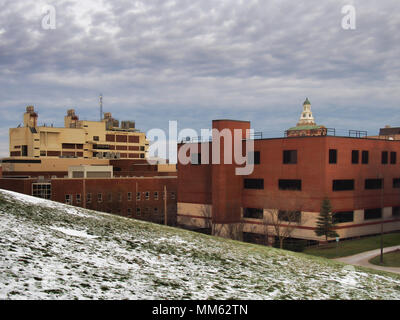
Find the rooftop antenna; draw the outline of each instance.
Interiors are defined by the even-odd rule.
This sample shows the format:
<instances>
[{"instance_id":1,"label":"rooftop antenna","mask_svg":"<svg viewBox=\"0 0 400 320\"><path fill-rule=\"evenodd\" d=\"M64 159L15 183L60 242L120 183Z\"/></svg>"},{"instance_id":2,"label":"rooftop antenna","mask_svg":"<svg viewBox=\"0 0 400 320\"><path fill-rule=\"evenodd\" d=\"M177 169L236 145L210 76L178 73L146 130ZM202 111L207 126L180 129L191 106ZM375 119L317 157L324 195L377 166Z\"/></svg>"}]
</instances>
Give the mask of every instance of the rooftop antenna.
<instances>
[{"instance_id":1,"label":"rooftop antenna","mask_svg":"<svg viewBox=\"0 0 400 320\"><path fill-rule=\"evenodd\" d=\"M104 95L100 94L100 121L102 121L103 117L103 96Z\"/></svg>"}]
</instances>

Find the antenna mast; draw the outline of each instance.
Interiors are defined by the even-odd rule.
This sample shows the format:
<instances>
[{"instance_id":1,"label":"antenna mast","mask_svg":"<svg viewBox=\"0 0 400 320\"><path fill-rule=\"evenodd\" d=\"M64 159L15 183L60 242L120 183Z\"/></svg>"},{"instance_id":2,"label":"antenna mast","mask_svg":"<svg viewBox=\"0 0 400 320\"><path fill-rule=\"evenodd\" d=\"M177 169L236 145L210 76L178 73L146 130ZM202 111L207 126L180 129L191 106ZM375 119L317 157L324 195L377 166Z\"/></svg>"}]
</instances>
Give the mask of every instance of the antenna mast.
<instances>
[{"instance_id":1,"label":"antenna mast","mask_svg":"<svg viewBox=\"0 0 400 320\"><path fill-rule=\"evenodd\" d=\"M100 121L102 121L103 117L103 97L101 93L100 95Z\"/></svg>"}]
</instances>

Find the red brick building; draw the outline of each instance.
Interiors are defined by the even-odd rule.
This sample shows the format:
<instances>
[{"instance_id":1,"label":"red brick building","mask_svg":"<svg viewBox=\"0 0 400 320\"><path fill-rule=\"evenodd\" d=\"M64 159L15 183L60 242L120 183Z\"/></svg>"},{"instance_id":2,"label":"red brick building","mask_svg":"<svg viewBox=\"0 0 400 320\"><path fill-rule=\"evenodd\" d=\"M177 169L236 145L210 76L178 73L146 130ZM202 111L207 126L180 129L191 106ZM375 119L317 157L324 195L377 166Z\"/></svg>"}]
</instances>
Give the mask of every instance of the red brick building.
<instances>
[{"instance_id":1,"label":"red brick building","mask_svg":"<svg viewBox=\"0 0 400 320\"><path fill-rule=\"evenodd\" d=\"M194 163L187 165L178 164L178 224L190 227L206 228L222 226L223 234L234 228L245 235L267 234L271 238L276 236L271 225L265 226L264 217L273 210L299 212L299 219L290 237L318 241L323 239L314 234L316 219L319 213L322 200L326 197L330 200L338 223L336 228L341 238L347 238L379 233L382 222L385 232L400 230L400 145L400 141L331 136L303 136L254 140L254 172L247 176L235 175L236 164L198 164ZM250 123L245 121L215 120L212 127L219 130L226 129L230 130L241 129L245 138L245 130L250 128ZM198 143L204 148L212 149L213 142ZM221 160L223 160L224 139L220 139ZM288 224L283 218L280 223L283 227ZM177 148L182 148L186 144L180 144Z\"/></svg>"},{"instance_id":2,"label":"red brick building","mask_svg":"<svg viewBox=\"0 0 400 320\"><path fill-rule=\"evenodd\" d=\"M61 172L59 177L52 172L26 172L29 178L15 178L12 172L7 172L7 175L0 179L0 188L48 199L59 202L90 209L158 223L165 223L165 204L167 215L167 224L176 225L177 177L175 172L158 172L159 165L150 165L144 160L116 160L112 162L114 171L112 178L64 178L69 172ZM166 202L164 202L164 190L166 190Z\"/></svg>"}]
</instances>

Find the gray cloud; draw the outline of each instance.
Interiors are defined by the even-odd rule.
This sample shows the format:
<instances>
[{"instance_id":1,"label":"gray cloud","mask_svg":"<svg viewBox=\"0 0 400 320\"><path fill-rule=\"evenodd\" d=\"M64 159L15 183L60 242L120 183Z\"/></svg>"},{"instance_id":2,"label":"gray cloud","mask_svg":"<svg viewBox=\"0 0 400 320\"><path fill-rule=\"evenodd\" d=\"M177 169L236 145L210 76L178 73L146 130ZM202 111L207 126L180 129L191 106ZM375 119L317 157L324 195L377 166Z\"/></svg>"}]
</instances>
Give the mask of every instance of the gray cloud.
<instances>
[{"instance_id":1,"label":"gray cloud","mask_svg":"<svg viewBox=\"0 0 400 320\"><path fill-rule=\"evenodd\" d=\"M44 1L2 0L0 4L0 95L1 128L15 127L21 120L25 105L34 104L39 111L39 122L61 124L65 110L74 106L82 118L98 119L98 93L103 92L105 108L118 118L137 120L137 126L146 131L154 127L167 128L169 120L179 120L179 126L197 129L210 126L210 121L215 118L231 118L251 120L257 130L267 131L276 136L297 122L303 100L307 95L311 100L315 117L319 123L332 127L342 127L368 130L372 135L385 124L400 125L400 118L396 112L399 106L400 62L400 17L397 0L380 2L369 0L288 1L237 0L221 1L152 0L140 1L109 0L97 1ZM346 31L341 28L341 7L346 4L354 4L357 11L357 30ZM45 30L41 29L42 8L46 3L55 5L57 12L57 30ZM0 154L6 155L7 136L0 138Z\"/></svg>"}]
</instances>

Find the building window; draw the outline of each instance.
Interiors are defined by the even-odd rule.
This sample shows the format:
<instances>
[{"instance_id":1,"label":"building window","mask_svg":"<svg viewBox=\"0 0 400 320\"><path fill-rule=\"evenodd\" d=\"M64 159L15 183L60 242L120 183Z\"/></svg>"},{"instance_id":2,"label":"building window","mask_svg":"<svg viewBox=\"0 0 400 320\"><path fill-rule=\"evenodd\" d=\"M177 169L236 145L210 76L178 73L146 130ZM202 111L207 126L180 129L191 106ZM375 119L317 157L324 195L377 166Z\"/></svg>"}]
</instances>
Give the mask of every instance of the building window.
<instances>
[{"instance_id":1,"label":"building window","mask_svg":"<svg viewBox=\"0 0 400 320\"><path fill-rule=\"evenodd\" d=\"M334 191L343 191L354 190L354 180L333 180L332 189Z\"/></svg>"},{"instance_id":2,"label":"building window","mask_svg":"<svg viewBox=\"0 0 400 320\"><path fill-rule=\"evenodd\" d=\"M121 202L122 202L122 194L120 191L118 194L118 201Z\"/></svg>"},{"instance_id":3,"label":"building window","mask_svg":"<svg viewBox=\"0 0 400 320\"><path fill-rule=\"evenodd\" d=\"M46 199L51 199L51 184L49 183L33 183L32 186L32 196L41 198Z\"/></svg>"},{"instance_id":4,"label":"building window","mask_svg":"<svg viewBox=\"0 0 400 320\"><path fill-rule=\"evenodd\" d=\"M372 189L382 189L383 187L383 179L366 179L365 182L365 189L371 190Z\"/></svg>"},{"instance_id":5,"label":"building window","mask_svg":"<svg viewBox=\"0 0 400 320\"><path fill-rule=\"evenodd\" d=\"M244 188L247 189L264 189L264 179L244 179Z\"/></svg>"},{"instance_id":6,"label":"building window","mask_svg":"<svg viewBox=\"0 0 400 320\"><path fill-rule=\"evenodd\" d=\"M76 194L76 204L80 204L81 202L81 194Z\"/></svg>"},{"instance_id":7,"label":"building window","mask_svg":"<svg viewBox=\"0 0 400 320\"><path fill-rule=\"evenodd\" d=\"M102 193L98 193L97 198L97 202L101 203L102 201Z\"/></svg>"},{"instance_id":8,"label":"building window","mask_svg":"<svg viewBox=\"0 0 400 320\"><path fill-rule=\"evenodd\" d=\"M300 180L285 180L281 179L280 181L279 179L279 189L282 190L296 190L301 191L302 185L302 181Z\"/></svg>"},{"instance_id":9,"label":"building window","mask_svg":"<svg viewBox=\"0 0 400 320\"><path fill-rule=\"evenodd\" d=\"M72 195L68 194L66 194L65 197L65 203L71 205L72 205L73 199L72 200Z\"/></svg>"},{"instance_id":10,"label":"building window","mask_svg":"<svg viewBox=\"0 0 400 320\"><path fill-rule=\"evenodd\" d=\"M128 208L127 211L127 215L128 217L132 217L132 215L131 208Z\"/></svg>"},{"instance_id":11,"label":"building window","mask_svg":"<svg viewBox=\"0 0 400 320\"><path fill-rule=\"evenodd\" d=\"M150 198L150 192L145 192L145 200L149 200Z\"/></svg>"},{"instance_id":12,"label":"building window","mask_svg":"<svg viewBox=\"0 0 400 320\"><path fill-rule=\"evenodd\" d=\"M329 149L329 163L332 164L336 164L337 162L337 149Z\"/></svg>"},{"instance_id":13,"label":"building window","mask_svg":"<svg viewBox=\"0 0 400 320\"><path fill-rule=\"evenodd\" d=\"M158 200L158 192L154 192L154 200Z\"/></svg>"},{"instance_id":14,"label":"building window","mask_svg":"<svg viewBox=\"0 0 400 320\"><path fill-rule=\"evenodd\" d=\"M158 207L156 207L154 209L153 208L154 214L158 214Z\"/></svg>"},{"instance_id":15,"label":"building window","mask_svg":"<svg viewBox=\"0 0 400 320\"><path fill-rule=\"evenodd\" d=\"M394 178L393 181L393 188L400 188L400 178Z\"/></svg>"},{"instance_id":16,"label":"building window","mask_svg":"<svg viewBox=\"0 0 400 320\"><path fill-rule=\"evenodd\" d=\"M200 165L201 163L201 153L194 153L192 154L191 155L191 164L194 165Z\"/></svg>"},{"instance_id":17,"label":"building window","mask_svg":"<svg viewBox=\"0 0 400 320\"><path fill-rule=\"evenodd\" d=\"M95 141L99 141L99 136L93 136L93 140Z\"/></svg>"},{"instance_id":18,"label":"building window","mask_svg":"<svg viewBox=\"0 0 400 320\"><path fill-rule=\"evenodd\" d=\"M176 196L175 192L171 192L171 199L174 200L175 200Z\"/></svg>"},{"instance_id":19,"label":"building window","mask_svg":"<svg viewBox=\"0 0 400 320\"><path fill-rule=\"evenodd\" d=\"M263 219L263 209L261 208L244 208L243 213L243 217L246 218L259 219Z\"/></svg>"},{"instance_id":20,"label":"building window","mask_svg":"<svg viewBox=\"0 0 400 320\"><path fill-rule=\"evenodd\" d=\"M333 215L333 222L336 223L340 223L353 222L354 220L354 211L345 211L343 212L334 212Z\"/></svg>"},{"instance_id":21,"label":"building window","mask_svg":"<svg viewBox=\"0 0 400 320\"><path fill-rule=\"evenodd\" d=\"M392 216L398 218L400 218L400 207L398 206L394 207L392 209Z\"/></svg>"},{"instance_id":22,"label":"building window","mask_svg":"<svg viewBox=\"0 0 400 320\"><path fill-rule=\"evenodd\" d=\"M387 164L388 162L388 152L386 151L382 151L381 162L383 164Z\"/></svg>"},{"instance_id":23,"label":"building window","mask_svg":"<svg viewBox=\"0 0 400 320\"><path fill-rule=\"evenodd\" d=\"M132 194L133 193L129 192L127 194L127 200L130 201L132 200Z\"/></svg>"},{"instance_id":24,"label":"building window","mask_svg":"<svg viewBox=\"0 0 400 320\"><path fill-rule=\"evenodd\" d=\"M252 151L253 157L253 163L249 158L247 163L256 165L260 164L260 151L254 151L253 153Z\"/></svg>"},{"instance_id":25,"label":"building window","mask_svg":"<svg viewBox=\"0 0 400 320\"><path fill-rule=\"evenodd\" d=\"M282 221L300 223L301 221L301 211L293 211L279 210L278 215L278 220Z\"/></svg>"},{"instance_id":26,"label":"building window","mask_svg":"<svg viewBox=\"0 0 400 320\"><path fill-rule=\"evenodd\" d=\"M397 160L397 153L395 152L391 152L390 155L390 163L392 164L396 164Z\"/></svg>"},{"instance_id":27,"label":"building window","mask_svg":"<svg viewBox=\"0 0 400 320\"><path fill-rule=\"evenodd\" d=\"M26 145L21 146L22 150L21 148L22 152L21 150L21 156L28 156L28 146Z\"/></svg>"},{"instance_id":28,"label":"building window","mask_svg":"<svg viewBox=\"0 0 400 320\"><path fill-rule=\"evenodd\" d=\"M368 164L369 160L369 151L362 151L362 164Z\"/></svg>"},{"instance_id":29,"label":"building window","mask_svg":"<svg viewBox=\"0 0 400 320\"><path fill-rule=\"evenodd\" d=\"M297 164L297 150L284 150L283 153L283 164Z\"/></svg>"},{"instance_id":30,"label":"building window","mask_svg":"<svg viewBox=\"0 0 400 320\"><path fill-rule=\"evenodd\" d=\"M144 210L144 211L145 214L149 214L150 212L150 208L148 207L147 206Z\"/></svg>"},{"instance_id":31,"label":"building window","mask_svg":"<svg viewBox=\"0 0 400 320\"><path fill-rule=\"evenodd\" d=\"M92 201L92 195L93 194L89 193L87 195L86 201L87 203L91 203Z\"/></svg>"},{"instance_id":32,"label":"building window","mask_svg":"<svg viewBox=\"0 0 400 320\"><path fill-rule=\"evenodd\" d=\"M107 198L108 202L112 202L112 193L108 193L107 196Z\"/></svg>"},{"instance_id":33,"label":"building window","mask_svg":"<svg viewBox=\"0 0 400 320\"><path fill-rule=\"evenodd\" d=\"M364 210L364 220L378 219L382 217L382 209L380 208L377 208L373 209L368 209Z\"/></svg>"},{"instance_id":34,"label":"building window","mask_svg":"<svg viewBox=\"0 0 400 320\"><path fill-rule=\"evenodd\" d=\"M142 193L138 192L136 194L136 200L139 201L141 200L141 194Z\"/></svg>"},{"instance_id":35,"label":"building window","mask_svg":"<svg viewBox=\"0 0 400 320\"><path fill-rule=\"evenodd\" d=\"M352 164L358 164L359 162L359 151L357 150L352 150Z\"/></svg>"},{"instance_id":36,"label":"building window","mask_svg":"<svg viewBox=\"0 0 400 320\"><path fill-rule=\"evenodd\" d=\"M139 216L141 215L141 209L142 208L138 207L136 209L136 215Z\"/></svg>"}]
</instances>

